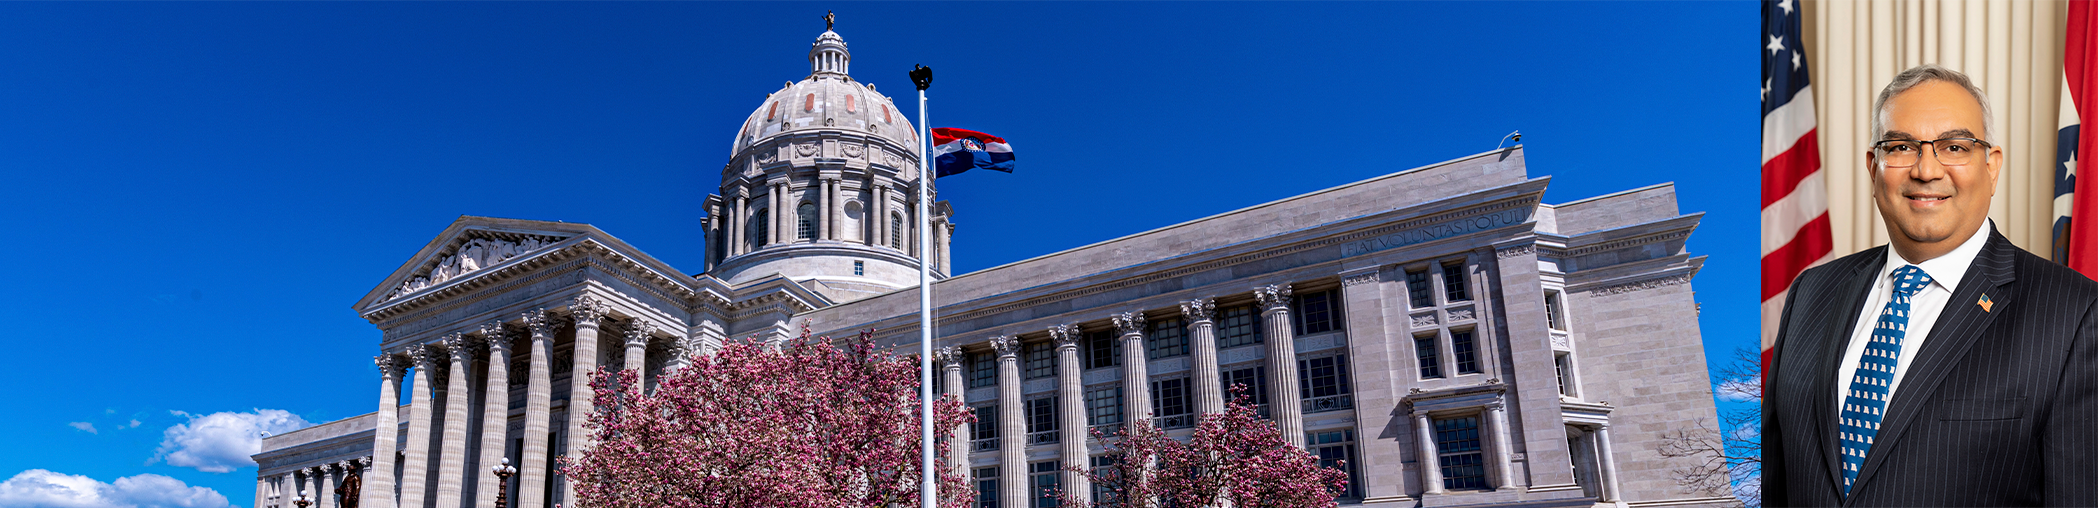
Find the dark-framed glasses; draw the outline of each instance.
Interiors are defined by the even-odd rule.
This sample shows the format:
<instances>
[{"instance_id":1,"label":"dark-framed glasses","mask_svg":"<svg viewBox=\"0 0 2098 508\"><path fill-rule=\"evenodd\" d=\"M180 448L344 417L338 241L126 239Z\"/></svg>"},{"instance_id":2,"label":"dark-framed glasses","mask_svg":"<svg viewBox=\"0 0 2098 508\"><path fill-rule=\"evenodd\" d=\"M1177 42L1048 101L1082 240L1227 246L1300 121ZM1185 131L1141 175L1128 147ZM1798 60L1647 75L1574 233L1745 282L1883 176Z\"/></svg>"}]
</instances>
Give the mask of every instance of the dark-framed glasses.
<instances>
[{"instance_id":1,"label":"dark-framed glasses","mask_svg":"<svg viewBox=\"0 0 2098 508\"><path fill-rule=\"evenodd\" d=\"M1878 152L1887 167L1912 167L1919 162L1924 145L1930 145L1938 164L1951 166L1968 164L1987 151L1992 145L1979 139L1960 137L1951 137L1928 141L1908 140L1883 140L1873 144L1873 149Z\"/></svg>"}]
</instances>

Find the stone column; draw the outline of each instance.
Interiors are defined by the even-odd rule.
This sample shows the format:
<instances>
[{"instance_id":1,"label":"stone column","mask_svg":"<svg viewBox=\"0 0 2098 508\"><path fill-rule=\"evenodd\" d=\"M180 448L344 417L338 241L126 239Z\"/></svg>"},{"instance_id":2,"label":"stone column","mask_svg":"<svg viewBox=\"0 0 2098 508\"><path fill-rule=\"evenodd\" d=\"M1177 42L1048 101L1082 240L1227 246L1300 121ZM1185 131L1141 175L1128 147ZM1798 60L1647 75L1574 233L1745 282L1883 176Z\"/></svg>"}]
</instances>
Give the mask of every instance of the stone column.
<instances>
[{"instance_id":1,"label":"stone column","mask_svg":"<svg viewBox=\"0 0 2098 508\"><path fill-rule=\"evenodd\" d=\"M313 495L315 502L314 506L320 508L334 508L335 497L332 492L333 488L332 467L331 463L313 467L313 476L319 481L315 484Z\"/></svg>"},{"instance_id":2,"label":"stone column","mask_svg":"<svg viewBox=\"0 0 2098 508\"><path fill-rule=\"evenodd\" d=\"M299 486L297 482L298 470L293 470L282 475L282 484L278 502L279 505L286 508L296 508L291 502L298 497L299 491Z\"/></svg>"},{"instance_id":3,"label":"stone column","mask_svg":"<svg viewBox=\"0 0 2098 508\"><path fill-rule=\"evenodd\" d=\"M997 354L999 391L1000 489L1001 506L1025 507L1028 500L1026 484L1027 475L1026 452L1028 439L1024 413L1017 353L1022 349L1018 338L1007 336L996 336L989 342Z\"/></svg>"},{"instance_id":4,"label":"stone column","mask_svg":"<svg viewBox=\"0 0 2098 508\"><path fill-rule=\"evenodd\" d=\"M965 388L962 373L962 365L968 357L959 347L949 346L935 350L935 355L942 365L944 396L965 403ZM963 478L969 478L969 457L973 444L968 433L968 424L957 426L947 437L951 443L947 460L953 472Z\"/></svg>"},{"instance_id":5,"label":"stone column","mask_svg":"<svg viewBox=\"0 0 2098 508\"><path fill-rule=\"evenodd\" d=\"M1510 442L1506 424L1505 406L1503 402L1496 401L1486 405L1486 414L1493 452L1489 456L1497 477L1496 490L1516 490L1516 484L1510 459L1514 449Z\"/></svg>"},{"instance_id":6,"label":"stone column","mask_svg":"<svg viewBox=\"0 0 2098 508\"><path fill-rule=\"evenodd\" d=\"M1608 431L1609 425L1598 425L1592 436L1596 441L1597 449L1599 456L1597 461L1601 469L1603 497L1603 502L1617 503L1621 501L1620 494L1611 442Z\"/></svg>"},{"instance_id":7,"label":"stone column","mask_svg":"<svg viewBox=\"0 0 2098 508\"><path fill-rule=\"evenodd\" d=\"M495 496L492 494L502 487L500 479L493 473L491 466L500 463L505 454L507 441L509 397L508 392L511 339L501 322L491 322L480 326L481 342L487 347L488 355L482 413L482 434L479 452L479 467L476 472L476 507L493 508Z\"/></svg>"},{"instance_id":8,"label":"stone column","mask_svg":"<svg viewBox=\"0 0 2098 508\"><path fill-rule=\"evenodd\" d=\"M1300 387L1293 334L1288 305L1292 293L1289 283L1258 288L1253 292L1263 311L1262 317L1265 334L1270 409L1281 434L1288 442L1301 448L1305 445Z\"/></svg>"},{"instance_id":9,"label":"stone column","mask_svg":"<svg viewBox=\"0 0 2098 508\"><path fill-rule=\"evenodd\" d=\"M643 393L642 387L645 382L647 373L646 366L646 353L648 344L655 330L655 326L647 321L638 318L629 321L625 329L624 369L634 371L636 380L635 393Z\"/></svg>"},{"instance_id":10,"label":"stone column","mask_svg":"<svg viewBox=\"0 0 2098 508\"><path fill-rule=\"evenodd\" d=\"M837 205L837 197L830 192L838 185L829 178L818 178L818 185L816 193L816 208L818 216L816 222L816 239L833 239L832 234L838 232L830 226L837 222L837 216L831 213L831 208Z\"/></svg>"},{"instance_id":11,"label":"stone column","mask_svg":"<svg viewBox=\"0 0 2098 508\"><path fill-rule=\"evenodd\" d=\"M374 466L364 479L360 500L363 505L375 508L395 508L395 493L394 462L399 439L398 409L399 405L399 387L403 366L396 354L383 352L373 359L382 375L379 399L379 407L375 415Z\"/></svg>"},{"instance_id":12,"label":"stone column","mask_svg":"<svg viewBox=\"0 0 2098 508\"><path fill-rule=\"evenodd\" d=\"M440 465L438 472L436 507L441 508L461 508L463 492L463 482L469 473L465 469L471 384L468 380L473 355L471 342L461 333L452 333L445 337L444 342L450 361L444 409L445 415L442 433L442 450L439 455Z\"/></svg>"},{"instance_id":13,"label":"stone column","mask_svg":"<svg viewBox=\"0 0 2098 508\"><path fill-rule=\"evenodd\" d=\"M430 432L434 417L434 393L430 371L436 370L439 360L433 344L416 345L409 349L414 365L414 371L411 383L410 419L403 462L400 498L399 504L401 508L420 508L425 506L424 502L428 489Z\"/></svg>"},{"instance_id":14,"label":"stone column","mask_svg":"<svg viewBox=\"0 0 2098 508\"><path fill-rule=\"evenodd\" d=\"M593 446L593 439L585 424L590 414L594 413L594 392L589 383L598 368L598 335L600 323L607 311L608 305L587 293L576 297L570 308L574 322L575 338L569 403L567 409L567 446L563 455L576 459ZM576 499L574 486L564 473L561 477L561 500L572 506Z\"/></svg>"},{"instance_id":15,"label":"stone column","mask_svg":"<svg viewBox=\"0 0 2098 508\"><path fill-rule=\"evenodd\" d=\"M1090 468L1087 427L1084 407L1084 389L1079 348L1083 335L1078 326L1067 324L1050 327L1049 332L1056 345L1057 359L1059 438L1061 464L1067 467ZM1065 492L1076 493L1080 501L1091 502L1089 480L1083 475L1067 469L1061 473L1061 486Z\"/></svg>"},{"instance_id":16,"label":"stone column","mask_svg":"<svg viewBox=\"0 0 2098 508\"><path fill-rule=\"evenodd\" d=\"M252 506L256 508L268 508L267 495L268 482L267 478L258 475L257 482L257 487L255 491L255 502Z\"/></svg>"},{"instance_id":17,"label":"stone column","mask_svg":"<svg viewBox=\"0 0 2098 508\"><path fill-rule=\"evenodd\" d=\"M1148 367L1143 333L1146 317L1140 312L1126 312L1111 316L1112 322L1120 333L1121 346L1123 350L1123 364L1121 369L1123 390L1123 418L1125 422L1133 423L1139 420L1149 419L1152 411L1148 386Z\"/></svg>"},{"instance_id":18,"label":"stone column","mask_svg":"<svg viewBox=\"0 0 2098 508\"><path fill-rule=\"evenodd\" d=\"M1417 430L1418 451L1420 459L1417 461L1421 468L1424 494L1440 494L1444 493L1443 481L1439 467L1439 456L1436 446L1433 428L1426 413L1416 411L1413 415L1414 425Z\"/></svg>"},{"instance_id":19,"label":"stone column","mask_svg":"<svg viewBox=\"0 0 2098 508\"><path fill-rule=\"evenodd\" d=\"M550 429L551 377L550 362L555 330L552 318L544 309L536 309L524 313L522 317L529 329L531 339L525 420L521 455L516 462L520 472L515 499L518 508L545 508L542 492L550 479L546 461L551 449Z\"/></svg>"},{"instance_id":20,"label":"stone column","mask_svg":"<svg viewBox=\"0 0 2098 508\"><path fill-rule=\"evenodd\" d=\"M865 244L871 246L882 245L881 227L886 221L886 208L885 203L882 199L882 190L876 183L874 178L870 176L866 185L866 191L868 195L868 202L864 209L863 217L865 218L863 225Z\"/></svg>"},{"instance_id":21,"label":"stone column","mask_svg":"<svg viewBox=\"0 0 2098 508\"><path fill-rule=\"evenodd\" d=\"M734 256L742 254L746 248L745 230L747 229L748 214L746 198L740 195L735 197L733 212L731 216L728 238L729 243L726 256Z\"/></svg>"},{"instance_id":22,"label":"stone column","mask_svg":"<svg viewBox=\"0 0 2098 508\"><path fill-rule=\"evenodd\" d=\"M793 242L795 237L794 211L795 201L791 195L791 184L782 182L775 185L774 200L775 206L771 209L772 217L771 224L773 231L772 239L774 243L784 244Z\"/></svg>"},{"instance_id":23,"label":"stone column","mask_svg":"<svg viewBox=\"0 0 2098 508\"><path fill-rule=\"evenodd\" d=\"M1225 398L1219 372L1215 331L1213 298L1200 298L1181 303L1181 309L1188 322L1194 378L1192 382L1196 409L1202 415L1221 413L1225 411Z\"/></svg>"},{"instance_id":24,"label":"stone column","mask_svg":"<svg viewBox=\"0 0 2098 508\"><path fill-rule=\"evenodd\" d=\"M842 241L844 236L843 227L843 214L845 198L841 179L831 179L830 184L830 190L831 202L830 207L827 211L829 222L833 225L830 231L830 239Z\"/></svg>"}]
</instances>

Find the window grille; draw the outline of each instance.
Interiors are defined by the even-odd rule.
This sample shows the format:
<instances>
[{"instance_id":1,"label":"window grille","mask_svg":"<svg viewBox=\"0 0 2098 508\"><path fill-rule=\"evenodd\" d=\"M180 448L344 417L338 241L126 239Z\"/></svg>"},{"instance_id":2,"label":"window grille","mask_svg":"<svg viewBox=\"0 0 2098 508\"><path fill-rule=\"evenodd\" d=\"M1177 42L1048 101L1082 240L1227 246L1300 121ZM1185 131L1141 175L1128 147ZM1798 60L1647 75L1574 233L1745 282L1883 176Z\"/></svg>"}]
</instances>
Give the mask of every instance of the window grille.
<instances>
[{"instance_id":1,"label":"window grille","mask_svg":"<svg viewBox=\"0 0 2098 508\"><path fill-rule=\"evenodd\" d=\"M1415 336L1416 356L1421 379L1443 378L1440 366L1436 335Z\"/></svg>"},{"instance_id":2,"label":"window grille","mask_svg":"<svg viewBox=\"0 0 2098 508\"><path fill-rule=\"evenodd\" d=\"M1057 421L1057 409L1055 403L1055 396L1027 400L1024 407L1026 415L1026 425L1029 445L1053 443L1058 442Z\"/></svg>"},{"instance_id":3,"label":"window grille","mask_svg":"<svg viewBox=\"0 0 2098 508\"><path fill-rule=\"evenodd\" d=\"M1355 433L1352 428L1332 431L1319 431L1307 433L1307 450L1317 459L1319 466L1345 471L1349 476L1347 486L1337 493L1337 498L1358 499L1364 495L1357 466L1359 462L1355 457Z\"/></svg>"},{"instance_id":4,"label":"window grille","mask_svg":"<svg viewBox=\"0 0 2098 508\"><path fill-rule=\"evenodd\" d=\"M814 240L817 235L818 226L817 217L817 207L810 203L804 203L797 207L797 240Z\"/></svg>"},{"instance_id":5,"label":"window grille","mask_svg":"<svg viewBox=\"0 0 2098 508\"><path fill-rule=\"evenodd\" d=\"M1345 355L1331 356L1299 360L1299 372L1303 413L1309 413L1352 409L1352 401Z\"/></svg>"},{"instance_id":6,"label":"window grille","mask_svg":"<svg viewBox=\"0 0 2098 508\"><path fill-rule=\"evenodd\" d=\"M975 469L976 499L975 507L980 508L998 508L999 492L998 487L999 469L995 466L980 468Z\"/></svg>"},{"instance_id":7,"label":"window grille","mask_svg":"<svg viewBox=\"0 0 2098 508\"><path fill-rule=\"evenodd\" d=\"M1165 429L1191 427L1195 425L1189 393L1188 378L1176 378L1155 381L1150 384L1153 398L1153 417L1158 427Z\"/></svg>"},{"instance_id":8,"label":"window grille","mask_svg":"<svg viewBox=\"0 0 2098 508\"><path fill-rule=\"evenodd\" d=\"M1121 406L1121 386L1091 389L1086 392L1086 398L1088 422L1089 426L1107 426L1122 423Z\"/></svg>"},{"instance_id":9,"label":"window grille","mask_svg":"<svg viewBox=\"0 0 2098 508\"><path fill-rule=\"evenodd\" d=\"M1407 284L1411 308L1418 309L1433 307L1433 301L1429 286L1429 273L1425 270L1410 270L1406 272Z\"/></svg>"},{"instance_id":10,"label":"window grille","mask_svg":"<svg viewBox=\"0 0 2098 508\"><path fill-rule=\"evenodd\" d=\"M1146 336L1147 352L1146 360L1150 360L1185 355L1189 353L1184 321L1178 317L1163 319L1150 323Z\"/></svg>"},{"instance_id":11,"label":"window grille","mask_svg":"<svg viewBox=\"0 0 2098 508\"><path fill-rule=\"evenodd\" d=\"M998 423L997 419L998 411L996 405L975 407L976 419L971 428L972 451L989 451L998 449Z\"/></svg>"},{"instance_id":12,"label":"window grille","mask_svg":"<svg viewBox=\"0 0 2098 508\"><path fill-rule=\"evenodd\" d=\"M1437 451L1445 489L1482 489L1487 488L1477 416L1460 417L1434 420Z\"/></svg>"},{"instance_id":13,"label":"window grille","mask_svg":"<svg viewBox=\"0 0 2098 508\"><path fill-rule=\"evenodd\" d=\"M1243 395L1247 398L1247 402L1255 406L1261 418L1269 418L1269 413L1267 395L1268 390L1264 366L1252 366L1228 371L1222 374L1223 389L1220 393L1224 394L1228 401L1236 396L1231 390L1233 385L1244 384L1246 390Z\"/></svg>"},{"instance_id":14,"label":"window grille","mask_svg":"<svg viewBox=\"0 0 2098 508\"><path fill-rule=\"evenodd\" d=\"M1228 307L1220 311L1217 328L1218 349L1222 349L1244 345L1260 343L1262 339L1259 321L1259 312L1251 305Z\"/></svg>"},{"instance_id":15,"label":"window grille","mask_svg":"<svg viewBox=\"0 0 2098 508\"><path fill-rule=\"evenodd\" d=\"M1327 290L1297 295L1293 297L1292 314L1296 335L1306 335L1338 330L1342 329L1340 313L1338 307L1338 290Z\"/></svg>"},{"instance_id":16,"label":"window grille","mask_svg":"<svg viewBox=\"0 0 2098 508\"><path fill-rule=\"evenodd\" d=\"M970 353L971 376L969 386L972 388L993 386L997 385L997 361L995 353Z\"/></svg>"},{"instance_id":17,"label":"window grille","mask_svg":"<svg viewBox=\"0 0 2098 508\"><path fill-rule=\"evenodd\" d=\"M1036 508L1056 508L1059 504L1057 498L1051 497L1059 485L1060 462L1056 461L1029 463L1032 486L1031 499L1030 505Z\"/></svg>"},{"instance_id":18,"label":"window grille","mask_svg":"<svg viewBox=\"0 0 2098 508\"><path fill-rule=\"evenodd\" d=\"M1116 366L1120 364L1121 350L1118 333L1112 329L1102 331L1086 332L1084 336L1088 345L1088 360L1087 368L1100 368Z\"/></svg>"},{"instance_id":19,"label":"window grille","mask_svg":"<svg viewBox=\"0 0 2098 508\"><path fill-rule=\"evenodd\" d=\"M1561 291L1545 291L1545 307L1548 323L1552 330L1568 330Z\"/></svg>"},{"instance_id":20,"label":"window grille","mask_svg":"<svg viewBox=\"0 0 2098 508\"><path fill-rule=\"evenodd\" d=\"M1024 376L1028 379L1056 376L1056 356L1053 343L1045 341L1030 344L1025 347L1025 369Z\"/></svg>"},{"instance_id":21,"label":"window grille","mask_svg":"<svg viewBox=\"0 0 2098 508\"><path fill-rule=\"evenodd\" d=\"M1474 337L1474 332L1469 330L1451 331L1452 348L1456 363L1456 369L1459 374L1475 374L1481 372Z\"/></svg>"},{"instance_id":22,"label":"window grille","mask_svg":"<svg viewBox=\"0 0 2098 508\"><path fill-rule=\"evenodd\" d=\"M1470 297L1467 288L1467 279L1465 265L1459 263L1443 265L1443 279L1445 294L1445 301L1451 302L1470 301Z\"/></svg>"}]
</instances>

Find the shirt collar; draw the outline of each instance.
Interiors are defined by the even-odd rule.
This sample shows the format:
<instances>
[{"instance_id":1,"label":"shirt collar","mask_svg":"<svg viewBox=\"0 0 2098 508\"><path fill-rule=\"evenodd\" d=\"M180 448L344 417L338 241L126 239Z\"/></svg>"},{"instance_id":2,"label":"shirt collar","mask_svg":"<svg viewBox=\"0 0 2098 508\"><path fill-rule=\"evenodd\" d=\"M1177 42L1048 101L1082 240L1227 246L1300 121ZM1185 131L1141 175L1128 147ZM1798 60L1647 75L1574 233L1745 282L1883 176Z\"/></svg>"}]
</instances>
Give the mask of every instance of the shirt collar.
<instances>
[{"instance_id":1,"label":"shirt collar","mask_svg":"<svg viewBox=\"0 0 2098 508\"><path fill-rule=\"evenodd\" d=\"M1884 280L1895 270L1903 266L1914 264L1928 274L1934 283L1941 285L1949 291L1955 290L1968 268L1976 257L1993 230L1993 219L1986 219L1979 229L1960 245L1946 254L1919 263L1911 263L1906 260L1889 245L1887 261L1881 270L1880 279Z\"/></svg>"}]
</instances>

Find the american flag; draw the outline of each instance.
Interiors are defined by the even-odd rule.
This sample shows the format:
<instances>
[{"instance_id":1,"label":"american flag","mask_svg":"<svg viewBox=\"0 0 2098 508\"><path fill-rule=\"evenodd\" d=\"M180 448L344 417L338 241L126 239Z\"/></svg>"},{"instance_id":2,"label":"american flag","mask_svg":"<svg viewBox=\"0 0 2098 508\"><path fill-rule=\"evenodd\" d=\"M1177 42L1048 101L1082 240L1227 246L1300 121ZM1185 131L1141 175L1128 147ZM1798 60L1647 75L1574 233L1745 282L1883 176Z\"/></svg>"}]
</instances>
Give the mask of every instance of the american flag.
<instances>
[{"instance_id":1,"label":"american flag","mask_svg":"<svg viewBox=\"0 0 2098 508\"><path fill-rule=\"evenodd\" d=\"M1794 278L1802 271L1829 258L1833 250L1826 185L1819 156L1813 101L1801 37L1801 13L1797 0L1764 1L1763 15L1762 107L1761 234L1762 361L1767 367L1786 293Z\"/></svg>"}]
</instances>

